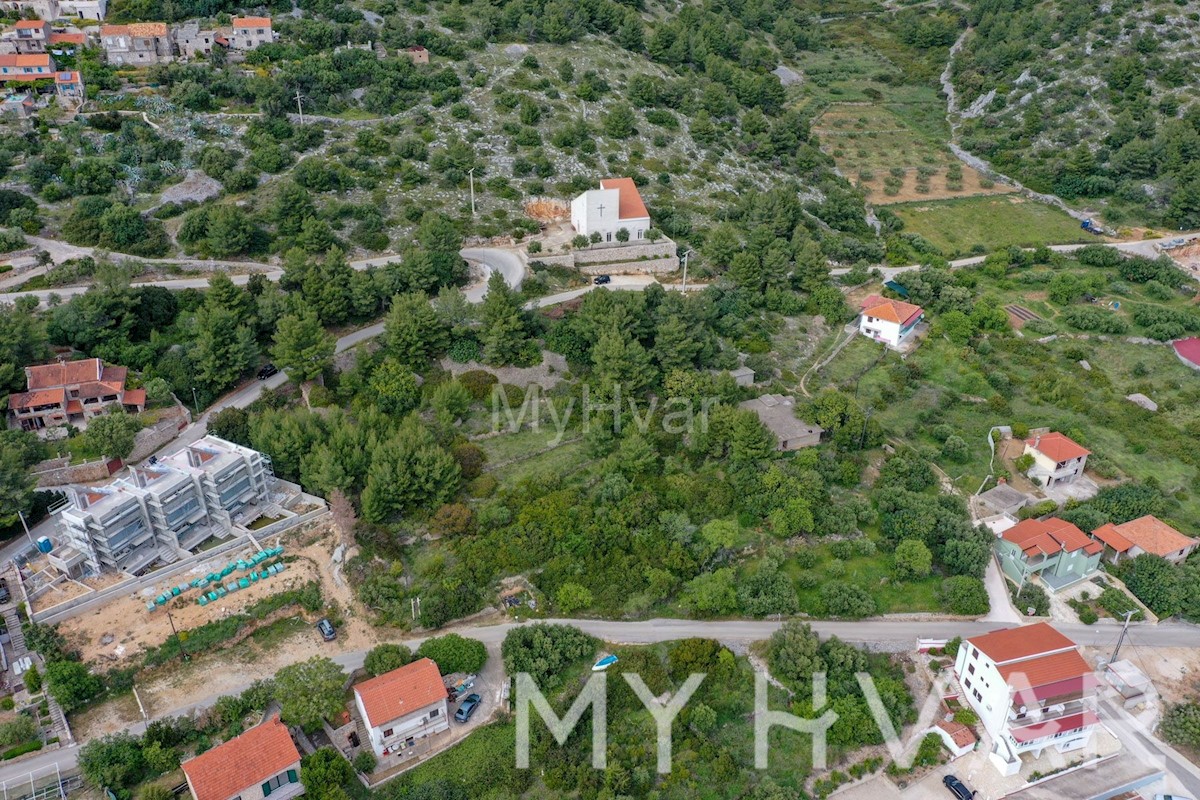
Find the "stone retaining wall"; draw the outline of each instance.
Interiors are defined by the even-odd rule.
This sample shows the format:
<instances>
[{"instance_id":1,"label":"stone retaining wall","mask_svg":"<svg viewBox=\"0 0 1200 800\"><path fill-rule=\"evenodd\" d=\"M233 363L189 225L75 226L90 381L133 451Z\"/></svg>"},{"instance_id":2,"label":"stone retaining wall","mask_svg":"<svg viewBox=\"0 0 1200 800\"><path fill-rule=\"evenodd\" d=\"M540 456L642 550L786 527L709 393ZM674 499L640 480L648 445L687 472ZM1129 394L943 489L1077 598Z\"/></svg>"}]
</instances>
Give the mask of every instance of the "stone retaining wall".
<instances>
[{"instance_id":1,"label":"stone retaining wall","mask_svg":"<svg viewBox=\"0 0 1200 800\"><path fill-rule=\"evenodd\" d=\"M600 244L562 254L547 255L541 254L528 254L527 259L530 264L539 261L547 265L560 266L579 269L583 274L627 274L664 273L676 271L680 267L675 244L671 239L663 239L654 243L629 245L611 244Z\"/></svg>"}]
</instances>

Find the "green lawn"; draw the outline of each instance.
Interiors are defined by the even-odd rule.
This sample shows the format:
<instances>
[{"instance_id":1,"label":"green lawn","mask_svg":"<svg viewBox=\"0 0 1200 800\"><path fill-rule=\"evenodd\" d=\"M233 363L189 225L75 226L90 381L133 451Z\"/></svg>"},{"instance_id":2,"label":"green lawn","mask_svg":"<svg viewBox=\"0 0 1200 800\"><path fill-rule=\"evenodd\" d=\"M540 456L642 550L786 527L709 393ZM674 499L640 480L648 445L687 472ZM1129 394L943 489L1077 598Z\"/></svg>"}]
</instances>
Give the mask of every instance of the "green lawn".
<instances>
[{"instance_id":1,"label":"green lawn","mask_svg":"<svg viewBox=\"0 0 1200 800\"><path fill-rule=\"evenodd\" d=\"M951 257L968 254L979 244L988 251L1014 246L1028 247L1039 245L1094 241L1095 237L1081 230L1077 221L1052 206L1009 195L978 197L939 201L920 201L891 205L887 209L897 214L905 224L904 231L919 234Z\"/></svg>"}]
</instances>

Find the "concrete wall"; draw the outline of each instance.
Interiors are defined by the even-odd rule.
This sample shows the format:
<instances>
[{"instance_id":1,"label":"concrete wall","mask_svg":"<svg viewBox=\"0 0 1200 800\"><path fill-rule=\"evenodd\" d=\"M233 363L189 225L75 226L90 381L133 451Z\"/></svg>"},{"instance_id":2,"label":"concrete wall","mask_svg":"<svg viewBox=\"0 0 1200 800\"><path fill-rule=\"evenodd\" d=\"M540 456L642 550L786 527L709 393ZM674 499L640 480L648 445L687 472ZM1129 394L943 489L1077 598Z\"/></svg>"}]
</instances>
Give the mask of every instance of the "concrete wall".
<instances>
[{"instance_id":1,"label":"concrete wall","mask_svg":"<svg viewBox=\"0 0 1200 800\"><path fill-rule=\"evenodd\" d=\"M175 413L156 424L139 431L136 438L134 450L126 461L133 464L141 461L174 439L189 424L190 413L181 406L177 406Z\"/></svg>"}]
</instances>

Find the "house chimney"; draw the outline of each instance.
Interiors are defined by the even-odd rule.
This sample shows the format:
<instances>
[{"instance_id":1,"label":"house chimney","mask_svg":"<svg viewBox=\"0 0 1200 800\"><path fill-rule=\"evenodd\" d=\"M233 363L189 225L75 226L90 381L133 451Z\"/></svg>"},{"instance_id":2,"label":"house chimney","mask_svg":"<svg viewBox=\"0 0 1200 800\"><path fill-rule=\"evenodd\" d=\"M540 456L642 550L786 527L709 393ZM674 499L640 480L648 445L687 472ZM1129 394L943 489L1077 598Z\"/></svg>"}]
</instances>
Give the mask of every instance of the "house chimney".
<instances>
[{"instance_id":1,"label":"house chimney","mask_svg":"<svg viewBox=\"0 0 1200 800\"><path fill-rule=\"evenodd\" d=\"M1035 438L1035 440L1034 445L1035 449L1039 447L1041 435L1040 432Z\"/></svg>"},{"instance_id":2,"label":"house chimney","mask_svg":"<svg viewBox=\"0 0 1200 800\"><path fill-rule=\"evenodd\" d=\"M1006 485L1007 483L1007 479L1002 476L997 479L997 484L1000 485Z\"/></svg>"}]
</instances>

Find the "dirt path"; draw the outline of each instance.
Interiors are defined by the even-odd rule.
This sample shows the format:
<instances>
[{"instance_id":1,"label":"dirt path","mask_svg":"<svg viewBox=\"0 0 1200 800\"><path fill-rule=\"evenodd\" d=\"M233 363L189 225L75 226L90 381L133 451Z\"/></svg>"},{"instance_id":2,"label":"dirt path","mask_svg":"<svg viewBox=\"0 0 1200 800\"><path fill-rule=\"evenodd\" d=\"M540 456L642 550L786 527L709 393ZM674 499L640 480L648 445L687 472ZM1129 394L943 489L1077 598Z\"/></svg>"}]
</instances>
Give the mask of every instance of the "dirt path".
<instances>
[{"instance_id":1,"label":"dirt path","mask_svg":"<svg viewBox=\"0 0 1200 800\"><path fill-rule=\"evenodd\" d=\"M854 338L857 334L857 329L851 325L846 325L839 337L845 337L837 342L829 354L816 362L802 375L798 385L799 391L806 397L812 396L806 387L807 380L812 373L822 368L832 361Z\"/></svg>"}]
</instances>

